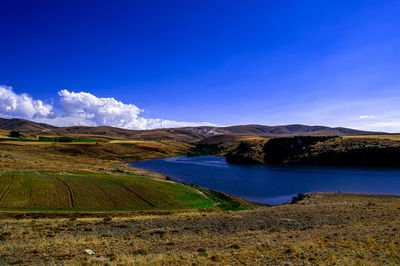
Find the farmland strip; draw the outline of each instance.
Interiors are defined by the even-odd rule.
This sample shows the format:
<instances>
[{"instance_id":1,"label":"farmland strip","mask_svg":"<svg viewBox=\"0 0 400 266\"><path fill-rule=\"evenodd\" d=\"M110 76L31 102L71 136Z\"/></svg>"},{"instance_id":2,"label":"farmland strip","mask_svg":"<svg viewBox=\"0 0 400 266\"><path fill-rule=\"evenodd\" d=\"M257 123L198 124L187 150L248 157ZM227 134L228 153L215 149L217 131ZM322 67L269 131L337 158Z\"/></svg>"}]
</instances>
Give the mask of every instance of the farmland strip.
<instances>
[{"instance_id":1,"label":"farmland strip","mask_svg":"<svg viewBox=\"0 0 400 266\"><path fill-rule=\"evenodd\" d=\"M0 197L0 202L3 198L7 193L10 189L14 181L14 174L11 174L11 178L10 182L7 186L5 190L3 192Z\"/></svg>"},{"instance_id":2,"label":"farmland strip","mask_svg":"<svg viewBox=\"0 0 400 266\"><path fill-rule=\"evenodd\" d=\"M133 194L138 198L146 203L152 207L155 207L155 205L150 202L142 197L134 191L122 184L115 182L114 183L120 186L126 190Z\"/></svg>"},{"instance_id":3,"label":"farmland strip","mask_svg":"<svg viewBox=\"0 0 400 266\"><path fill-rule=\"evenodd\" d=\"M57 179L65 185L67 189L69 194L70 205L73 209L75 207L74 194L72 188L65 182L58 177L56 177Z\"/></svg>"}]
</instances>

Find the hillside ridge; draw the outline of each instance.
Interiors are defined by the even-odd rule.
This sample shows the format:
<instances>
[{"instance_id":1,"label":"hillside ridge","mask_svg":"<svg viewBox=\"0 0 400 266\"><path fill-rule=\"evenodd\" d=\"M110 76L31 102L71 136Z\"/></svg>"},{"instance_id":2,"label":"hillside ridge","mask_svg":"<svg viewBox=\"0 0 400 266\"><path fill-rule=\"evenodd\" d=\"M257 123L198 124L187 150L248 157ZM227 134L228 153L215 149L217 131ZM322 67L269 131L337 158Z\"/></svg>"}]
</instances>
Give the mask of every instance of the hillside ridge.
<instances>
[{"instance_id":1,"label":"hillside ridge","mask_svg":"<svg viewBox=\"0 0 400 266\"><path fill-rule=\"evenodd\" d=\"M94 127L88 126L80 126L58 127L43 123L39 123L23 119L15 118L12 119L0 118L0 129L18 131L31 134L51 134L55 135L76 134L87 134L120 137L142 140L173 140L187 142L198 142L210 137L212 138L219 135L253 135L269 137L276 136L305 135L333 135L337 136L350 135L382 134L382 132L377 132L365 131L341 127L313 126L297 124L271 126L254 124L217 127L207 126L172 128L166 128L143 130L138 130L126 129L108 126L98 126Z\"/></svg>"}]
</instances>

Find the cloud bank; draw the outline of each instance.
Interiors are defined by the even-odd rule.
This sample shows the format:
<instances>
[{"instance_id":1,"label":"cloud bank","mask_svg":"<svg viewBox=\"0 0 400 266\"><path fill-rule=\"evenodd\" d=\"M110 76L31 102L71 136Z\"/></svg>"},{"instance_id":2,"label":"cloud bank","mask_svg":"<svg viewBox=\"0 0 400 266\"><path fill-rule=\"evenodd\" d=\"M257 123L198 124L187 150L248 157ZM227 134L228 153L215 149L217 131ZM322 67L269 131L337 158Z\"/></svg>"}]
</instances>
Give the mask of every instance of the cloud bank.
<instances>
[{"instance_id":1,"label":"cloud bank","mask_svg":"<svg viewBox=\"0 0 400 266\"><path fill-rule=\"evenodd\" d=\"M53 109L52 105L45 104L40 100L35 100L27 94L16 94L11 87L4 86L0 86L0 113L9 116L20 116L32 119L49 118L54 115L52 111Z\"/></svg>"},{"instance_id":2,"label":"cloud bank","mask_svg":"<svg viewBox=\"0 0 400 266\"><path fill-rule=\"evenodd\" d=\"M78 125L91 126L101 126L105 125L110 126L131 129L147 129L177 127L215 125L207 122L183 122L161 119L150 119L139 116L144 111L133 104L126 104L113 98L101 98L86 92L71 92L67 90L62 90L58 92L62 109L57 113L61 113L57 116L53 105L43 103L43 101L34 99L26 93L18 94L14 92L12 87L6 86L0 86L0 116L5 117L18 117L59 126L74 126Z\"/></svg>"}]
</instances>

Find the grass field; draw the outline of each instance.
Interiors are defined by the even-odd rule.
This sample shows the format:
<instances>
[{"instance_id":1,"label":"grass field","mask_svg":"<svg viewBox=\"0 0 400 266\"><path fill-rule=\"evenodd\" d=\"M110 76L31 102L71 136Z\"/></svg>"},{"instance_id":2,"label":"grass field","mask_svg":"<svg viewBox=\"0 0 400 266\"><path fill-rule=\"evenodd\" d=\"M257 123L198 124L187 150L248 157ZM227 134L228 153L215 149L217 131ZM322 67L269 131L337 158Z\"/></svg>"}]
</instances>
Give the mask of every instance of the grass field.
<instances>
[{"instance_id":1,"label":"grass field","mask_svg":"<svg viewBox=\"0 0 400 266\"><path fill-rule=\"evenodd\" d=\"M128 210L126 211L157 209L182 209L214 207L228 200L220 200L214 197L208 197L203 193L192 187L177 183L141 177L133 175L117 175L93 173L80 171L79 173L66 175L33 171L24 172L4 172L0 174L0 209L5 210L66 211L115 211Z\"/></svg>"}]
</instances>

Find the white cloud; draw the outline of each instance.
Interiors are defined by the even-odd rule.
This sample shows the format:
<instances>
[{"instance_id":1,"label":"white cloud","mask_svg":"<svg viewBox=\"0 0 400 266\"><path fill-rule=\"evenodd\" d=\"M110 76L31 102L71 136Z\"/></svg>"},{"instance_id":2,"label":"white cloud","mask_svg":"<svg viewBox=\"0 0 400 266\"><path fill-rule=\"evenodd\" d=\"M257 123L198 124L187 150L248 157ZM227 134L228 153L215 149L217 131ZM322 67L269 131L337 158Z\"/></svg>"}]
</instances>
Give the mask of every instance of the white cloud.
<instances>
[{"instance_id":1,"label":"white cloud","mask_svg":"<svg viewBox=\"0 0 400 266\"><path fill-rule=\"evenodd\" d=\"M65 118L60 121L67 119L72 122L85 125L108 125L122 128L135 129L148 129L174 127L193 126L206 125L214 125L206 122L182 122L160 119L152 119L144 118L139 116L143 110L132 104L125 104L113 98L100 98L85 92L71 92L67 90L61 90L58 94L61 98L61 102Z\"/></svg>"},{"instance_id":2,"label":"white cloud","mask_svg":"<svg viewBox=\"0 0 400 266\"><path fill-rule=\"evenodd\" d=\"M206 125L215 125L207 122L181 122L169 120L144 118L139 115L144 111L133 104L126 104L113 98L101 98L89 93L83 92L71 92L67 90L62 90L58 92L62 108L61 115L57 116L51 111L55 108L51 105L45 104L40 100L35 100L30 96L26 94L16 94L11 87L0 86L0 115L4 117L19 117L33 120L38 122L42 122L58 126L71 126L75 125L94 126L99 126L104 125L130 129L148 129L172 127L197 126Z\"/></svg>"},{"instance_id":3,"label":"white cloud","mask_svg":"<svg viewBox=\"0 0 400 266\"><path fill-rule=\"evenodd\" d=\"M35 100L27 94L17 94L13 91L12 87L4 86L0 86L0 115L7 116L14 116L28 118L32 118L36 119L49 117L48 118L53 116L52 110L53 108L51 105L45 104L40 100Z\"/></svg>"},{"instance_id":4,"label":"white cloud","mask_svg":"<svg viewBox=\"0 0 400 266\"><path fill-rule=\"evenodd\" d=\"M376 117L372 115L371 115L363 115L358 117L361 119L372 119Z\"/></svg>"},{"instance_id":5,"label":"white cloud","mask_svg":"<svg viewBox=\"0 0 400 266\"><path fill-rule=\"evenodd\" d=\"M68 117L80 118L84 121L91 121L96 125L112 125L117 127L134 128L141 128L142 122L138 115L143 111L133 104L125 104L112 98L99 98L89 93L83 92L76 93L65 90L61 90L58 94L61 98L61 102L65 116Z\"/></svg>"}]
</instances>

